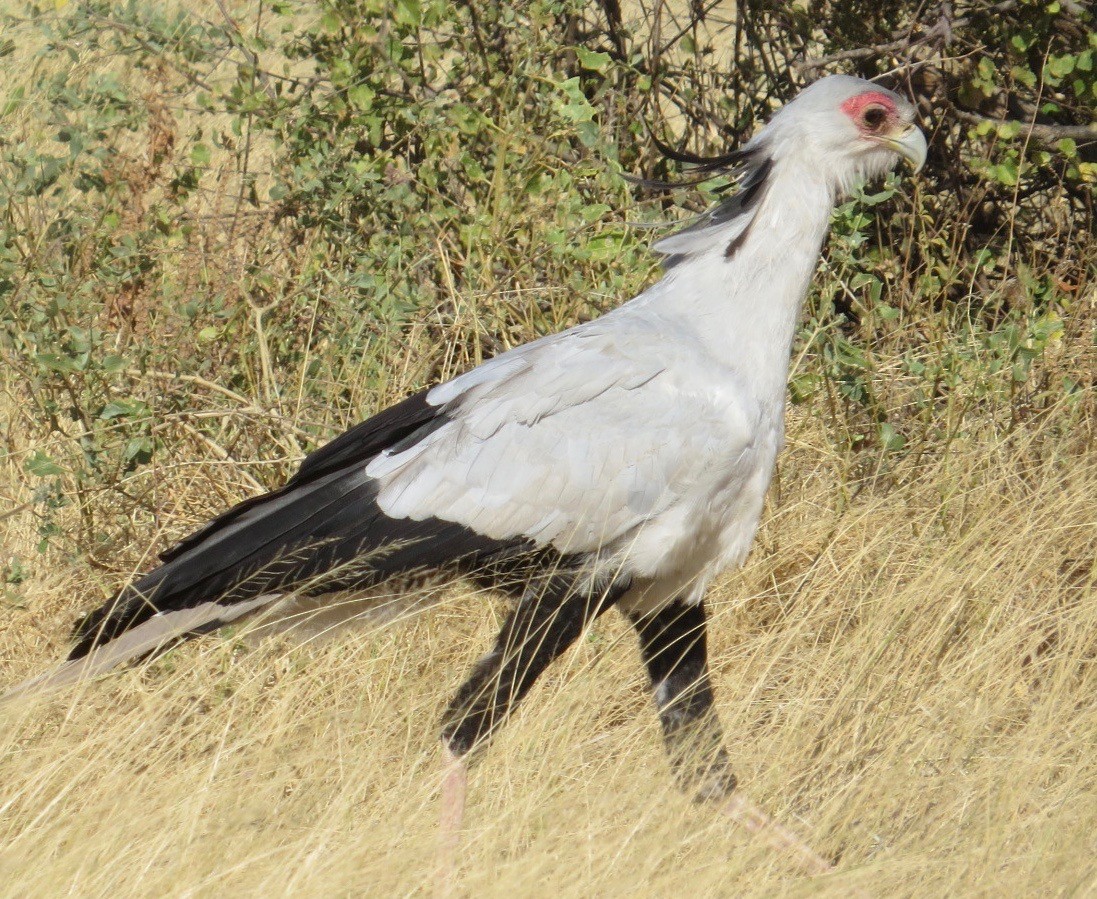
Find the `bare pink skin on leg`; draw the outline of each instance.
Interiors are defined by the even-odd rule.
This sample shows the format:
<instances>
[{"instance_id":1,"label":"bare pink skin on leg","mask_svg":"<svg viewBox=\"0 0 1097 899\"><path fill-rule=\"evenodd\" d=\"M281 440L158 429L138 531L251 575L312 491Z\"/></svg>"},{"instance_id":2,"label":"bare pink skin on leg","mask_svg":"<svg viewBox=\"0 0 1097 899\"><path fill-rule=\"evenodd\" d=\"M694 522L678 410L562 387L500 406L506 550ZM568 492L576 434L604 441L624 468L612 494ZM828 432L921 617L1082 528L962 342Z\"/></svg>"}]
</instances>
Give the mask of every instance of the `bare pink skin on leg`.
<instances>
[{"instance_id":1,"label":"bare pink skin on leg","mask_svg":"<svg viewBox=\"0 0 1097 899\"><path fill-rule=\"evenodd\" d=\"M735 792L721 807L722 813L751 832L759 835L774 849L794 855L808 873L815 875L825 874L835 870L834 865L818 854L805 842L793 832L777 822L740 792Z\"/></svg>"},{"instance_id":2,"label":"bare pink skin on leg","mask_svg":"<svg viewBox=\"0 0 1097 899\"><path fill-rule=\"evenodd\" d=\"M458 853L460 841L460 831L463 821L467 789L467 766L464 760L452 752L448 745L443 742L443 775L441 787L437 877L435 887L435 896L440 897L452 896L455 885Z\"/></svg>"}]
</instances>

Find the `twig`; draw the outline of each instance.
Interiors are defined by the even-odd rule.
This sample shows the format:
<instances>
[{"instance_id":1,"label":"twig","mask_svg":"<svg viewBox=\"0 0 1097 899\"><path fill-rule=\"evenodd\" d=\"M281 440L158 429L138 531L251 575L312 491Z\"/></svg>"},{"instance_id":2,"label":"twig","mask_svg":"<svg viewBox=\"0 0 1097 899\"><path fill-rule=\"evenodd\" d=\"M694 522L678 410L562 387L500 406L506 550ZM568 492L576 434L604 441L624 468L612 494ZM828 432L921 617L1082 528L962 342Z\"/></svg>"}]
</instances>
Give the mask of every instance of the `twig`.
<instances>
[{"instance_id":1,"label":"twig","mask_svg":"<svg viewBox=\"0 0 1097 899\"><path fill-rule=\"evenodd\" d=\"M1068 139L1085 142L1097 141L1097 128L1086 126L1064 125L1040 123L1032 123L1011 119L1000 119L959 109L954 106L953 113L961 120L975 125L989 123L996 126L1011 125L1018 127L1022 133L1045 143L1054 143L1059 140Z\"/></svg>"},{"instance_id":2,"label":"twig","mask_svg":"<svg viewBox=\"0 0 1097 899\"><path fill-rule=\"evenodd\" d=\"M195 375L154 370L145 370L129 369L126 374L138 380L145 377L170 381L180 381L218 393L235 401L240 405L238 412L256 415L277 420L283 426L297 436L311 442L316 441L316 436L299 427L278 412L262 408L246 397L228 388Z\"/></svg>"},{"instance_id":3,"label":"twig","mask_svg":"<svg viewBox=\"0 0 1097 899\"><path fill-rule=\"evenodd\" d=\"M954 32L970 24L972 19L967 16L952 19L942 10L936 23L917 36L910 34L902 38L875 45L842 51L819 57L809 57L793 63L793 68L800 73L828 66L833 63L857 59L863 59L909 49L936 42L949 43ZM1017 6L1017 0L1005 0L988 8L988 12L998 13L1005 12Z\"/></svg>"},{"instance_id":4,"label":"twig","mask_svg":"<svg viewBox=\"0 0 1097 899\"><path fill-rule=\"evenodd\" d=\"M218 7L226 23L236 36L236 46L249 58L255 78L257 77L262 87L271 100L277 100L277 93L269 82L265 71L260 68L258 54L246 45L246 39L239 25L229 12L223 0L215 0Z\"/></svg>"},{"instance_id":5,"label":"twig","mask_svg":"<svg viewBox=\"0 0 1097 899\"><path fill-rule=\"evenodd\" d=\"M29 509L34 505L34 501L28 501L16 506L15 507L0 514L0 521L4 521L17 515L20 513Z\"/></svg>"},{"instance_id":6,"label":"twig","mask_svg":"<svg viewBox=\"0 0 1097 899\"><path fill-rule=\"evenodd\" d=\"M168 54L159 50L143 38L136 27L109 18L96 15L89 15L87 19L105 28L110 28L128 35L148 54L174 71L190 83L208 92L213 90L209 83L196 73L183 67L170 58Z\"/></svg>"},{"instance_id":7,"label":"twig","mask_svg":"<svg viewBox=\"0 0 1097 899\"><path fill-rule=\"evenodd\" d=\"M700 9L699 14L695 13L691 14L689 22L685 25L670 39L665 43L660 46L658 53L661 55L667 52L689 33L689 32L698 21L703 21L706 16L720 4L721 0L712 0Z\"/></svg>"},{"instance_id":8,"label":"twig","mask_svg":"<svg viewBox=\"0 0 1097 899\"><path fill-rule=\"evenodd\" d=\"M208 436L184 420L179 422L181 428L205 445L221 461L234 461L229 451ZM254 489L259 492L264 492L268 489L244 468L237 468L236 473L242 478Z\"/></svg>"},{"instance_id":9,"label":"twig","mask_svg":"<svg viewBox=\"0 0 1097 899\"><path fill-rule=\"evenodd\" d=\"M191 384L223 395L247 407L255 407L254 403L246 397L230 389L199 376L175 372L152 370L129 369L125 374L138 380L145 377L149 377L161 380L176 380Z\"/></svg>"}]
</instances>

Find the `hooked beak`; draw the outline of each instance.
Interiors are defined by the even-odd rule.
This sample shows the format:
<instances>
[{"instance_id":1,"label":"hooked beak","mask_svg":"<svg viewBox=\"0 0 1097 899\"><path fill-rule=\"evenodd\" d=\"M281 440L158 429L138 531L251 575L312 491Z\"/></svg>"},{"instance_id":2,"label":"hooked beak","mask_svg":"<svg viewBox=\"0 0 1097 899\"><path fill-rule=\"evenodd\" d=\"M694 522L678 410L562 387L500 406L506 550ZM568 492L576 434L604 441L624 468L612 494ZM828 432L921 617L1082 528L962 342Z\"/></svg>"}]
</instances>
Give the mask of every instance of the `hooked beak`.
<instances>
[{"instance_id":1,"label":"hooked beak","mask_svg":"<svg viewBox=\"0 0 1097 899\"><path fill-rule=\"evenodd\" d=\"M920 171L926 161L927 153L927 142L921 130L914 125L909 125L906 130L894 136L881 137L881 142L897 152L912 165L915 174Z\"/></svg>"}]
</instances>

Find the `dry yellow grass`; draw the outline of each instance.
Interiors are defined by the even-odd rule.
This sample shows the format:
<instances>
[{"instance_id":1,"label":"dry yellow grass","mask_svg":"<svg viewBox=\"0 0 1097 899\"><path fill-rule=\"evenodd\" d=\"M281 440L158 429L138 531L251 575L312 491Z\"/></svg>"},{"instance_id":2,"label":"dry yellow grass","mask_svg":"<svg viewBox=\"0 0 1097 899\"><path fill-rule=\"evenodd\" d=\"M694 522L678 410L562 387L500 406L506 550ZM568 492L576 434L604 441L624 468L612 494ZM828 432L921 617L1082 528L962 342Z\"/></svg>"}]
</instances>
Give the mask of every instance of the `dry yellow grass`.
<instances>
[{"instance_id":1,"label":"dry yellow grass","mask_svg":"<svg viewBox=\"0 0 1097 899\"><path fill-rule=\"evenodd\" d=\"M1037 445L1039 432L969 450L904 473L899 486L849 496L827 457L825 434L808 419L793 423L793 447L783 462L781 493L747 568L723 583L712 598L718 704L743 784L754 798L840 862L837 873L808 881L790 862L673 790L631 634L620 620L606 620L543 680L474 771L459 880L467 895L847 895L853 885L879 896L1090 895L1097 889L1097 613L1095 586L1097 465L1087 441L1067 437ZM428 612L392 623L345 631L317 648L209 637L145 668L127 671L69 693L0 710L0 891L7 895L405 895L429 890L433 870L439 754L435 734L441 708L498 624L500 607L488 598L456 590ZM11 616L0 643L3 683L9 684L55 659L84 587L85 573L74 569L35 573L29 607ZM5 545L18 549L31 536L8 520Z\"/></svg>"}]
</instances>

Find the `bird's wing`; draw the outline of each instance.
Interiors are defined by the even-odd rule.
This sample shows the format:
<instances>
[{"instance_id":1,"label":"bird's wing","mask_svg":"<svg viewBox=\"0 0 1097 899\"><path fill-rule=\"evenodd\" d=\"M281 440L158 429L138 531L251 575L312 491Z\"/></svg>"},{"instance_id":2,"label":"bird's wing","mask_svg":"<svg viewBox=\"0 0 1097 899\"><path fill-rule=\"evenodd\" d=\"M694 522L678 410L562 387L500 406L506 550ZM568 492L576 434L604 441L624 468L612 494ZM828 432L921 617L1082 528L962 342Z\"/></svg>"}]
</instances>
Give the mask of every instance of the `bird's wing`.
<instances>
[{"instance_id":1,"label":"bird's wing","mask_svg":"<svg viewBox=\"0 0 1097 899\"><path fill-rule=\"evenodd\" d=\"M706 378L702 361L691 357L688 344L635 319L612 316L511 352L431 391L427 401L444 406L446 422L408 447L383 452L367 465L366 474L379 482L378 505L389 517L419 519L430 517L456 522L494 540L526 539L567 552L593 552L625 537L668 508L696 496L700 481L734 460L753 433L746 415L728 392Z\"/></svg>"},{"instance_id":2,"label":"bird's wing","mask_svg":"<svg viewBox=\"0 0 1097 899\"><path fill-rule=\"evenodd\" d=\"M240 604L293 589L335 589L346 582L361 586L410 570L435 568L455 562L490 562L550 546L563 553L589 553L610 545L676 505L688 520L694 503L714 500L702 487L756 430L738 414L734 390L720 392L711 363L691 356L697 341L621 313L520 348L372 417L312 454L283 489L238 504L164 554L163 564L129 585L78 624L73 660L156 617L174 616L193 629L194 618L175 614L199 605L206 609L205 627L231 619ZM172 622L161 622L154 638L179 635ZM661 545L652 551L661 558L670 549Z\"/></svg>"}]
</instances>

